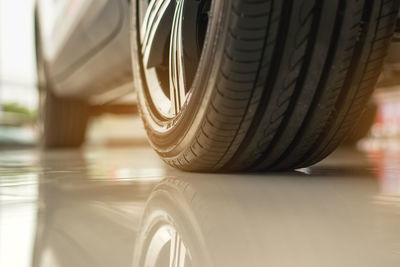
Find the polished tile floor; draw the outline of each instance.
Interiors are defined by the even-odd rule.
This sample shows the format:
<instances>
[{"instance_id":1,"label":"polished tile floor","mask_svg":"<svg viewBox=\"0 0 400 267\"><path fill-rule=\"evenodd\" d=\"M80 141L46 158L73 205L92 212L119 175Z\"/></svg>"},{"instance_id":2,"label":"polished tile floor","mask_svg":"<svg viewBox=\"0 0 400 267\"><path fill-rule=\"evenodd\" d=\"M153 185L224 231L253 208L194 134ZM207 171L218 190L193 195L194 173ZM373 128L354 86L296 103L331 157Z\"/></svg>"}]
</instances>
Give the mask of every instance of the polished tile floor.
<instances>
[{"instance_id":1,"label":"polished tile floor","mask_svg":"<svg viewBox=\"0 0 400 267\"><path fill-rule=\"evenodd\" d=\"M350 148L341 148L323 162L311 168L284 173L206 174L180 172L165 165L150 148L145 146L126 148L106 148L92 147L79 151L73 150L42 152L35 150L8 150L0 152L0 267L51 267L66 266L70 267L169 266L208 266L339 267L373 267L400 266L400 151L399 146L390 145L383 149L371 144L366 152Z\"/></svg>"}]
</instances>

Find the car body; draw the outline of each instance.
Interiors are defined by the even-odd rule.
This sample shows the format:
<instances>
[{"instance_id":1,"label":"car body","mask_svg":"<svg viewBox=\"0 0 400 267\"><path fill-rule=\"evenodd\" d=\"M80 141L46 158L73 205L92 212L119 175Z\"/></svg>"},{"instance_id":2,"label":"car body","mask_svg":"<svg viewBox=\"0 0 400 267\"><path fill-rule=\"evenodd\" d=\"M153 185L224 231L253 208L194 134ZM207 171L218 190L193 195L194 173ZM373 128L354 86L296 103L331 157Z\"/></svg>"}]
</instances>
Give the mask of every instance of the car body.
<instances>
[{"instance_id":1,"label":"car body","mask_svg":"<svg viewBox=\"0 0 400 267\"><path fill-rule=\"evenodd\" d=\"M39 41L42 49L48 77L51 81L53 90L58 96L62 96L98 99L103 96L102 101L108 101L122 96L132 91L132 85L128 91L122 87L132 82L132 72L130 54L129 27L130 17L129 0L38 0L36 4L37 22L40 34ZM106 94L112 89L116 90L111 94ZM115 88L123 88L118 90Z\"/></svg>"}]
</instances>

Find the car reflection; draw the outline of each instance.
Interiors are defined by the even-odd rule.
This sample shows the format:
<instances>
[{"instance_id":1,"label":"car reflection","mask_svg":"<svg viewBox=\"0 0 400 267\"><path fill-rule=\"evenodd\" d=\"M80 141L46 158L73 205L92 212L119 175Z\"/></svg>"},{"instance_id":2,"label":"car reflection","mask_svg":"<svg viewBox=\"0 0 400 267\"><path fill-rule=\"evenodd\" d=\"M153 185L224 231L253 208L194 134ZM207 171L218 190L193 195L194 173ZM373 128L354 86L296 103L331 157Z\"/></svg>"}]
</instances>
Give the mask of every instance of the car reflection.
<instances>
[{"instance_id":1,"label":"car reflection","mask_svg":"<svg viewBox=\"0 0 400 267\"><path fill-rule=\"evenodd\" d=\"M204 267L213 266L297 266L350 266L354 267L363 266L400 266L400 209L390 208L376 201L382 181L374 175L375 168L359 153L350 154L347 150L344 154L356 157L359 165L355 165L352 158L341 157L340 153L326 162L311 169L287 173L221 174L191 174L167 169L159 181L146 171L142 179L124 174L141 172L136 170L126 170L127 165L121 167L123 172L106 167L103 174L91 170L98 167L98 160L75 155L73 161L65 161L62 166L50 159L42 161L44 171L40 174L39 193L40 206L38 216L33 266L127 266L131 267L194 266ZM123 173L124 179L99 179L105 173ZM66 168L73 171L60 172Z\"/></svg>"}]
</instances>

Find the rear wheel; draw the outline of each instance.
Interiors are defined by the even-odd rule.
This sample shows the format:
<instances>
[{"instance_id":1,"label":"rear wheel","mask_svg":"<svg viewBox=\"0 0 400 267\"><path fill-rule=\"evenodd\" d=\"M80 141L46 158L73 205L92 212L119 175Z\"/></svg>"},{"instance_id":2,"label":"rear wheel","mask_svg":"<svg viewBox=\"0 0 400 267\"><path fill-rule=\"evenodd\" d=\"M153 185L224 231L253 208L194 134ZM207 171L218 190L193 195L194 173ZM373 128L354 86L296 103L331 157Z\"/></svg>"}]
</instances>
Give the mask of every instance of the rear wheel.
<instances>
[{"instance_id":1,"label":"rear wheel","mask_svg":"<svg viewBox=\"0 0 400 267\"><path fill-rule=\"evenodd\" d=\"M267 0L138 0L133 5L132 52L136 82L139 93L140 110L152 145L162 158L171 165L185 170L204 171L258 170L269 169L291 169L312 165L327 156L344 140L369 99L379 74L394 29L398 7L398 0L359 1L329 0L277 1Z\"/></svg>"},{"instance_id":2,"label":"rear wheel","mask_svg":"<svg viewBox=\"0 0 400 267\"><path fill-rule=\"evenodd\" d=\"M41 93L41 109L40 122L42 130L42 143L45 148L72 147L79 147L85 142L86 131L89 115L89 108L86 102L73 99L60 98L55 96L50 90Z\"/></svg>"}]
</instances>

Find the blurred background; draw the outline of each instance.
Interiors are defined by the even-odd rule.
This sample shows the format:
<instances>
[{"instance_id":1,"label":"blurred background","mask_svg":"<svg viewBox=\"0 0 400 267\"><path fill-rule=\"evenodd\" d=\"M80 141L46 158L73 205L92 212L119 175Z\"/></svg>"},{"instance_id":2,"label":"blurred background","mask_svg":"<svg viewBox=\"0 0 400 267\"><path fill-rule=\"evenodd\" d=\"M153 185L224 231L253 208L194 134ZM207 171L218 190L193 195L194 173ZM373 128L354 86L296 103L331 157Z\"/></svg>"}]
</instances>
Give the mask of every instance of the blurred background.
<instances>
[{"instance_id":1,"label":"blurred background","mask_svg":"<svg viewBox=\"0 0 400 267\"><path fill-rule=\"evenodd\" d=\"M34 53L33 9L34 1L32 0L15 1L11 0L2 0L0 3L0 145L28 145L33 143L36 139L36 132L35 122L37 114L37 110L38 96L36 88L36 65Z\"/></svg>"},{"instance_id":2,"label":"blurred background","mask_svg":"<svg viewBox=\"0 0 400 267\"><path fill-rule=\"evenodd\" d=\"M34 0L17 1L13 0L0 0L0 7L0 148L35 146L38 142L39 135L36 121L38 114L38 100L34 35ZM106 115L92 120L89 132L88 144L129 144L146 143L145 133L139 118L131 115L125 116ZM127 131L127 126L136 130ZM105 130L113 128L113 132Z\"/></svg>"}]
</instances>

